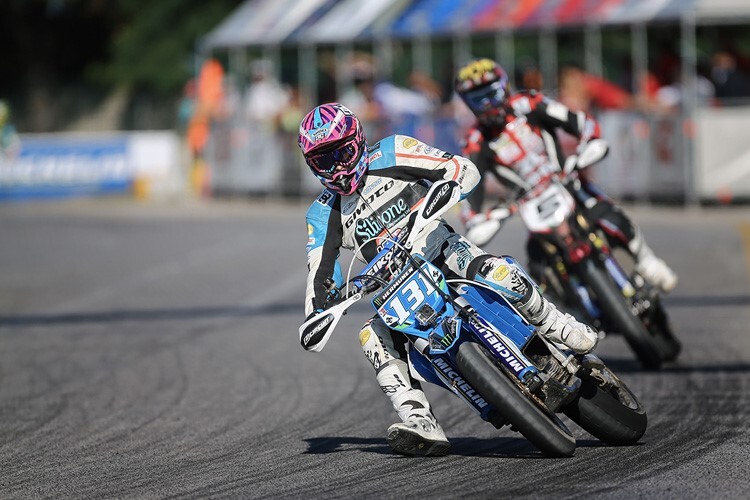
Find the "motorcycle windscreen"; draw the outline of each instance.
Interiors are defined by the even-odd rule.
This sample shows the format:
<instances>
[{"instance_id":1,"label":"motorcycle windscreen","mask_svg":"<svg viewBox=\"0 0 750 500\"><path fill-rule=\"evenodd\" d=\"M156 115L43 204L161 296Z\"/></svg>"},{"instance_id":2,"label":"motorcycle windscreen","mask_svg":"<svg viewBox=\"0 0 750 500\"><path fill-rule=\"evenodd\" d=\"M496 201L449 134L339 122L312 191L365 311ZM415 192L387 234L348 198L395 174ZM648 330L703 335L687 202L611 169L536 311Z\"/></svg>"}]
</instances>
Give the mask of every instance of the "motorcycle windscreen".
<instances>
[{"instance_id":1,"label":"motorcycle windscreen","mask_svg":"<svg viewBox=\"0 0 750 500\"><path fill-rule=\"evenodd\" d=\"M447 284L442 272L429 262L425 261L420 266L421 272L411 263L388 284L379 295L373 299L372 303L378 314L388 327L397 330L405 330L414 327L416 322L415 313L426 304L439 314L445 309L445 303L438 289L448 294Z\"/></svg>"}]
</instances>

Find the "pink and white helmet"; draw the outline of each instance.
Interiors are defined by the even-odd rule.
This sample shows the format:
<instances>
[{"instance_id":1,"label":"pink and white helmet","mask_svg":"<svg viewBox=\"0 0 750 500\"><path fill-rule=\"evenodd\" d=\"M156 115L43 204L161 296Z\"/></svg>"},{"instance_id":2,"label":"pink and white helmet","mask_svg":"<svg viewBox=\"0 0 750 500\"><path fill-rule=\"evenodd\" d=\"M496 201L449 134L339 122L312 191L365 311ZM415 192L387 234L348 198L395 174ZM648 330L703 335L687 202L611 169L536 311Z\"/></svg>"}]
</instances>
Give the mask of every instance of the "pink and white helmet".
<instances>
[{"instance_id":1,"label":"pink and white helmet","mask_svg":"<svg viewBox=\"0 0 750 500\"><path fill-rule=\"evenodd\" d=\"M300 125L298 143L306 162L314 174L324 186L342 195L352 194L357 188L367 169L367 146L361 123L348 108L338 103L328 103L316 107L303 118Z\"/></svg>"}]
</instances>

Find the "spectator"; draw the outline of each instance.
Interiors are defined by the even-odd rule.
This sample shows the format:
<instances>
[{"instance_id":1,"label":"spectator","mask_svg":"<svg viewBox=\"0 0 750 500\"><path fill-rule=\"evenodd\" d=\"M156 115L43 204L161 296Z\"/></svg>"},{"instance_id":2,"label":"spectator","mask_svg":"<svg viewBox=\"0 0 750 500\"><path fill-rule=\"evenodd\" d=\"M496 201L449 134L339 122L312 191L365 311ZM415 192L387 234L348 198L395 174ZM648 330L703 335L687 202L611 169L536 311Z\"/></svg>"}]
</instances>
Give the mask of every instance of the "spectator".
<instances>
[{"instance_id":1,"label":"spectator","mask_svg":"<svg viewBox=\"0 0 750 500\"><path fill-rule=\"evenodd\" d=\"M353 112L363 123L366 135L373 136L388 135L381 133L380 129L385 127L385 114L382 104L375 98L375 71L371 61L359 59L353 62L350 68L352 85L337 99Z\"/></svg>"},{"instance_id":2,"label":"spectator","mask_svg":"<svg viewBox=\"0 0 750 500\"><path fill-rule=\"evenodd\" d=\"M185 85L183 89L183 94L178 106L177 115L178 127L181 132L187 131L188 125L195 112L196 104L196 94L197 84L195 78L191 78Z\"/></svg>"},{"instance_id":3,"label":"spectator","mask_svg":"<svg viewBox=\"0 0 750 500\"><path fill-rule=\"evenodd\" d=\"M439 89L435 83L426 84L423 74L412 75L412 83L418 86L419 90L397 86L389 81L377 80L373 63L361 58L352 64L353 87L342 94L338 100L349 109L364 122L365 132L375 136L388 135L396 131L409 135L416 135L416 129L421 119L433 112L439 100ZM430 93L438 92L437 100Z\"/></svg>"},{"instance_id":4,"label":"spectator","mask_svg":"<svg viewBox=\"0 0 750 500\"><path fill-rule=\"evenodd\" d=\"M235 175L239 176L252 174L252 182L245 188L252 192L267 192L274 185L283 186L286 170L282 166L285 160L284 135L279 132L283 117L290 104L290 92L286 85L282 84L274 73L274 67L271 61L266 59L252 61L250 68L250 82L244 94L242 108L243 120L239 120L243 127L236 133L245 139L240 147L244 148L241 154L252 161L237 162L238 155L231 156L231 147L229 165ZM233 148L238 145L235 141Z\"/></svg>"},{"instance_id":5,"label":"spectator","mask_svg":"<svg viewBox=\"0 0 750 500\"><path fill-rule=\"evenodd\" d=\"M414 70L409 76L409 83L411 89L419 93L432 103L432 107L435 108L439 107L443 99L443 92L439 84L432 79L427 73L419 70Z\"/></svg>"},{"instance_id":6,"label":"spectator","mask_svg":"<svg viewBox=\"0 0 750 500\"><path fill-rule=\"evenodd\" d=\"M737 67L737 62L734 56L727 52L719 51L713 55L712 60L713 65L711 71L711 75L716 91L716 98L723 104L731 103L731 100L748 96L748 81L746 77Z\"/></svg>"},{"instance_id":7,"label":"spectator","mask_svg":"<svg viewBox=\"0 0 750 500\"><path fill-rule=\"evenodd\" d=\"M299 125L305 114L307 106L298 86L292 86L289 90L289 102L279 115L278 129L282 148L282 176L281 195L291 197L300 196L302 188L303 180L302 176L303 166L297 153L297 142L299 131Z\"/></svg>"},{"instance_id":8,"label":"spectator","mask_svg":"<svg viewBox=\"0 0 750 500\"><path fill-rule=\"evenodd\" d=\"M274 130L281 114L288 104L289 100L289 93L273 74L272 62L262 59L253 62L251 66L251 80L244 97L244 112L249 122Z\"/></svg>"},{"instance_id":9,"label":"spectator","mask_svg":"<svg viewBox=\"0 0 750 500\"><path fill-rule=\"evenodd\" d=\"M590 113L596 110L621 109L628 109L632 107L632 97L628 92L616 85L604 79L585 72L579 66L569 65L561 68L559 83L559 99L572 110Z\"/></svg>"},{"instance_id":10,"label":"spectator","mask_svg":"<svg viewBox=\"0 0 750 500\"><path fill-rule=\"evenodd\" d=\"M16 158L20 150L20 140L15 128L10 122L10 107L4 100L0 100L0 162L11 161Z\"/></svg>"},{"instance_id":11,"label":"spectator","mask_svg":"<svg viewBox=\"0 0 750 500\"><path fill-rule=\"evenodd\" d=\"M519 70L516 75L516 80L520 89L540 91L543 89L543 76L539 68L536 63L530 60L524 60Z\"/></svg>"},{"instance_id":12,"label":"spectator","mask_svg":"<svg viewBox=\"0 0 750 500\"><path fill-rule=\"evenodd\" d=\"M651 110L664 113L671 113L679 111L684 99L684 87L682 83L682 76L679 67L673 69L673 74L666 85L661 86L656 92L656 106ZM695 75L695 87L697 102L700 104L708 104L712 102L715 94L715 89L713 83L699 73Z\"/></svg>"},{"instance_id":13,"label":"spectator","mask_svg":"<svg viewBox=\"0 0 750 500\"><path fill-rule=\"evenodd\" d=\"M196 99L195 108L188 124L187 140L191 155L191 169L190 173L191 185L196 194L206 195L209 188L209 170L205 160L206 147L208 143L211 125L222 109L224 97L224 69L216 59L209 59L201 65L196 87Z\"/></svg>"}]
</instances>

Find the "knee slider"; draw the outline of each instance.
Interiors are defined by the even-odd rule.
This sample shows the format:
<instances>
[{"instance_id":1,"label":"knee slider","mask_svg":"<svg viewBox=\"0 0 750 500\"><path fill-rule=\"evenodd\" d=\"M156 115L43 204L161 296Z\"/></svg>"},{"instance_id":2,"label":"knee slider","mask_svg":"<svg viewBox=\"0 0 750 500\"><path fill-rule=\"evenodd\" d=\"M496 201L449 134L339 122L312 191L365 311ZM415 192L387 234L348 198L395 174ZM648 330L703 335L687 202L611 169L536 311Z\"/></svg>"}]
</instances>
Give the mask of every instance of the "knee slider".
<instances>
[{"instance_id":1,"label":"knee slider","mask_svg":"<svg viewBox=\"0 0 750 500\"><path fill-rule=\"evenodd\" d=\"M379 332L381 329L377 320L370 320L364 325L359 334L360 343L364 353L377 372L381 366L395 358L384 345L382 337L383 332ZM383 330L387 327L382 326Z\"/></svg>"},{"instance_id":2,"label":"knee slider","mask_svg":"<svg viewBox=\"0 0 750 500\"><path fill-rule=\"evenodd\" d=\"M502 257L492 257L486 260L479 270L474 278L479 281L488 284L498 291L511 302L517 302L527 296L529 289L533 287L533 280L529 277L518 263L512 257L504 256Z\"/></svg>"}]
</instances>

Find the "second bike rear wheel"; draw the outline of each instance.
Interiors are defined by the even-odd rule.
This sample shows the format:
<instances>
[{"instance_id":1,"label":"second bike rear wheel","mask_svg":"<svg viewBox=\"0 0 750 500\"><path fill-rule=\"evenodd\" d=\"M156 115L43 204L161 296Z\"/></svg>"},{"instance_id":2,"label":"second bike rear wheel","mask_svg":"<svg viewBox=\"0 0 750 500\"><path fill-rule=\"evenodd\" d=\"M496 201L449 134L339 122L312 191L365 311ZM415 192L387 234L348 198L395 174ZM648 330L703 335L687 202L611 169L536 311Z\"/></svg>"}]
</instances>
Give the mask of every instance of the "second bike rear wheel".
<instances>
[{"instance_id":1,"label":"second bike rear wheel","mask_svg":"<svg viewBox=\"0 0 750 500\"><path fill-rule=\"evenodd\" d=\"M682 343L674 336L665 311L660 301L656 301L654 305L654 310L649 320L648 329L654 338L661 355L662 360L667 361L674 361L678 356L682 349Z\"/></svg>"},{"instance_id":2,"label":"second bike rear wheel","mask_svg":"<svg viewBox=\"0 0 750 500\"><path fill-rule=\"evenodd\" d=\"M609 323L621 333L634 352L641 363L645 368L654 369L660 368L662 360L662 355L653 337L646 328L640 318L633 314L626 300L609 275L597 267L589 260L585 266L583 271L586 282L596 296L598 305L604 312Z\"/></svg>"}]
</instances>

